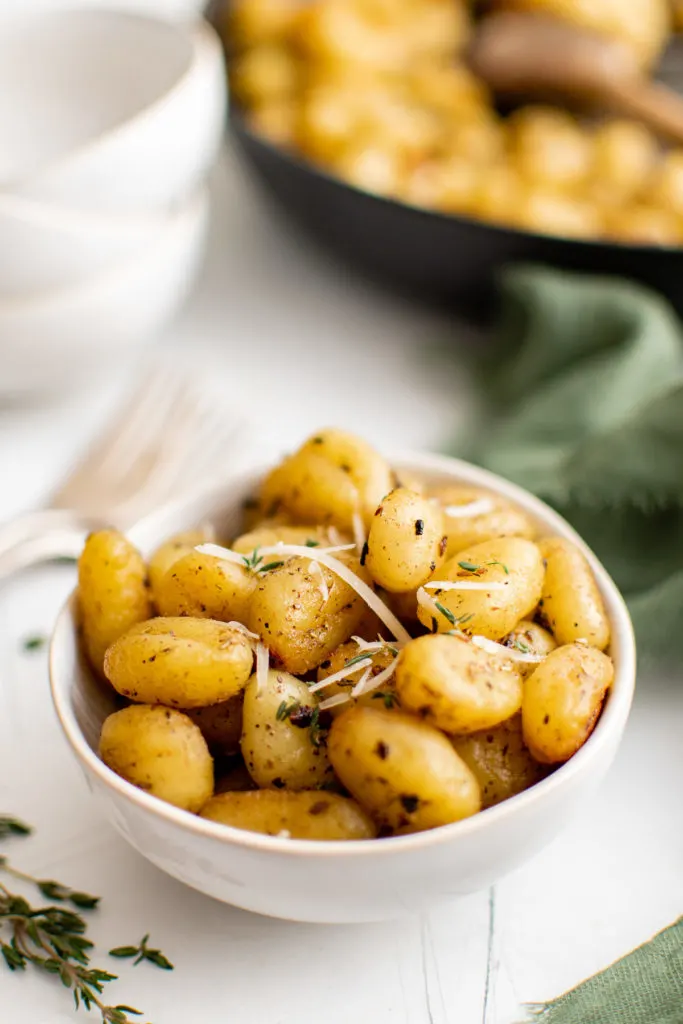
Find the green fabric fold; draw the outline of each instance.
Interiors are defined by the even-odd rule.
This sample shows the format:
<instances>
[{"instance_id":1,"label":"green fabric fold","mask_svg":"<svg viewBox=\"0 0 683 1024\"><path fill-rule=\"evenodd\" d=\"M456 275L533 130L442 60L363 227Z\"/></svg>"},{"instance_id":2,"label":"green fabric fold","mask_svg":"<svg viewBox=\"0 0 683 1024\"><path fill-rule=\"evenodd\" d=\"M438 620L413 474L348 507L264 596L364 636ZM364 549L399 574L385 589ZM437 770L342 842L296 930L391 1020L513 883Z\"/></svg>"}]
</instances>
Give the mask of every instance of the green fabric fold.
<instances>
[{"instance_id":1,"label":"green fabric fold","mask_svg":"<svg viewBox=\"0 0 683 1024\"><path fill-rule=\"evenodd\" d=\"M683 1024L683 917L650 940L612 965L550 1003L530 1006L528 1020L536 1024Z\"/></svg>"},{"instance_id":2,"label":"green fabric fold","mask_svg":"<svg viewBox=\"0 0 683 1024\"><path fill-rule=\"evenodd\" d=\"M531 266L509 268L501 279L502 310L496 338L479 365L482 390L488 404L484 420L465 451L458 452L536 493L569 520L592 547L627 597L635 624L641 655L672 660L683 655L683 629L679 628L683 599L683 338L678 320L663 299L624 280L579 276Z\"/></svg>"}]
</instances>

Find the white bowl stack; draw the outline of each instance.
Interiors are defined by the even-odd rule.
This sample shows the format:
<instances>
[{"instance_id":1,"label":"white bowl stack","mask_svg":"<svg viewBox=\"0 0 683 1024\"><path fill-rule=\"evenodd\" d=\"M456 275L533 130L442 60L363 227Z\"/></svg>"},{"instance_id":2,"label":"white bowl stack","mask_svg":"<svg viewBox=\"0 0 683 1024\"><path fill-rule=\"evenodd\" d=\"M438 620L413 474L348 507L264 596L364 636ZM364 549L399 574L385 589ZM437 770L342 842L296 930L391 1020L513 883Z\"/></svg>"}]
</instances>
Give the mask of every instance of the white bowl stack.
<instances>
[{"instance_id":1,"label":"white bowl stack","mask_svg":"<svg viewBox=\"0 0 683 1024\"><path fill-rule=\"evenodd\" d=\"M19 395L47 391L86 379L93 370L125 358L158 332L184 301L200 263L208 219L207 174L216 157L222 135L227 97L221 44L206 22L172 23L132 12L76 7L9 16L0 19L0 373L0 395Z\"/></svg>"}]
</instances>

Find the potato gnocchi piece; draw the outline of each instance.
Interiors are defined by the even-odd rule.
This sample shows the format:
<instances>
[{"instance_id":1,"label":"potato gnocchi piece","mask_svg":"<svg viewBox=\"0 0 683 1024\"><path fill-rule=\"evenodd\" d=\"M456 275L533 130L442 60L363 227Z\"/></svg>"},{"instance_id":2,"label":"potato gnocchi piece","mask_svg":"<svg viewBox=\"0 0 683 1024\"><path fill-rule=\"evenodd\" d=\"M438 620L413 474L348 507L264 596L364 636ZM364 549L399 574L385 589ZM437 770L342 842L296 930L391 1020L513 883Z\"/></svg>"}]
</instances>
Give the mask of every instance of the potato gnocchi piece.
<instances>
[{"instance_id":1,"label":"potato gnocchi piece","mask_svg":"<svg viewBox=\"0 0 683 1024\"><path fill-rule=\"evenodd\" d=\"M429 490L430 496L436 498L444 511L446 532L448 536L447 559L472 546L498 537L520 537L531 540L536 536L535 524L525 512L499 496L479 488L456 485L443 486Z\"/></svg>"},{"instance_id":2,"label":"potato gnocchi piece","mask_svg":"<svg viewBox=\"0 0 683 1024\"><path fill-rule=\"evenodd\" d=\"M376 828L370 819L354 800L332 793L317 791L290 792L267 789L253 792L226 792L216 796L207 803L200 814L203 818L236 828L285 838L329 841L340 840L364 840L376 837Z\"/></svg>"},{"instance_id":3,"label":"potato gnocchi piece","mask_svg":"<svg viewBox=\"0 0 683 1024\"><path fill-rule=\"evenodd\" d=\"M569 541L558 537L540 540L539 547L546 564L546 571L542 594L541 615L560 645L566 645L582 639L600 650L604 650L610 642L610 626L602 598L590 567L583 553Z\"/></svg>"},{"instance_id":4,"label":"potato gnocchi piece","mask_svg":"<svg viewBox=\"0 0 683 1024\"><path fill-rule=\"evenodd\" d=\"M333 768L344 786L372 816L381 828L400 834L417 832L458 821L477 812L481 805L479 787L474 775L441 732L409 715L366 707L353 707L334 720L329 734L328 749Z\"/></svg>"},{"instance_id":5,"label":"potato gnocchi piece","mask_svg":"<svg viewBox=\"0 0 683 1024\"><path fill-rule=\"evenodd\" d=\"M364 563L375 582L389 592L403 592L414 590L427 581L444 560L448 541L445 531L444 515L439 507L428 499L404 487L399 487L384 497L376 510L371 523L364 552Z\"/></svg>"},{"instance_id":6,"label":"potato gnocchi piece","mask_svg":"<svg viewBox=\"0 0 683 1024\"><path fill-rule=\"evenodd\" d=\"M247 624L251 630L259 634L273 656L289 672L300 676L315 668L354 633L366 614L366 605L351 586L325 567L301 557L287 559L283 566L270 572L259 581L251 601ZM356 574L367 579L367 575L355 559L342 552L338 557L352 568Z\"/></svg>"},{"instance_id":7,"label":"potato gnocchi piece","mask_svg":"<svg viewBox=\"0 0 683 1024\"><path fill-rule=\"evenodd\" d=\"M503 646L524 655L534 655L544 658L558 646L551 633L540 625L529 619L523 619L517 625L501 642ZM514 662L524 678L538 667L536 663L518 660Z\"/></svg>"},{"instance_id":8,"label":"potato gnocchi piece","mask_svg":"<svg viewBox=\"0 0 683 1024\"><path fill-rule=\"evenodd\" d=\"M211 539L212 531L205 529L197 529L176 534L158 547L150 558L148 566L150 584L155 604L159 608L159 602L158 598L160 585L170 567L185 556L193 552L195 547Z\"/></svg>"},{"instance_id":9,"label":"potato gnocchi piece","mask_svg":"<svg viewBox=\"0 0 683 1024\"><path fill-rule=\"evenodd\" d=\"M149 618L153 613L146 567L141 555L122 533L111 528L90 534L78 562L78 599L84 643L90 664L101 675L103 671L104 656L108 647L132 626Z\"/></svg>"},{"instance_id":10,"label":"potato gnocchi piece","mask_svg":"<svg viewBox=\"0 0 683 1024\"><path fill-rule=\"evenodd\" d=\"M243 695L240 694L225 701L210 706L185 709L184 713L199 727L213 756L223 758L239 753L242 729L243 707Z\"/></svg>"},{"instance_id":11,"label":"potato gnocchi piece","mask_svg":"<svg viewBox=\"0 0 683 1024\"><path fill-rule=\"evenodd\" d=\"M285 510L299 521L334 525L342 529L353 529L354 516L359 515L368 525L380 501L394 486L394 476L387 462L367 443L351 434L339 430L327 429L313 436L303 446L268 475L262 485L260 496L261 507L266 515Z\"/></svg>"},{"instance_id":12,"label":"potato gnocchi piece","mask_svg":"<svg viewBox=\"0 0 683 1024\"><path fill-rule=\"evenodd\" d=\"M279 543L303 546L328 546L332 544L328 531L325 527L282 524L260 525L236 538L231 545L232 550L244 555L249 555L258 549L275 545ZM349 536L343 538L342 543L349 542Z\"/></svg>"},{"instance_id":13,"label":"potato gnocchi piece","mask_svg":"<svg viewBox=\"0 0 683 1024\"><path fill-rule=\"evenodd\" d=\"M162 704L184 709L218 704L238 694L244 689L253 667L253 652L248 638L241 632L223 623L212 620L181 617L159 617L135 626L117 640L107 651L105 658L105 675L120 694L138 703Z\"/></svg>"},{"instance_id":14,"label":"potato gnocchi piece","mask_svg":"<svg viewBox=\"0 0 683 1024\"><path fill-rule=\"evenodd\" d=\"M478 634L495 641L507 635L518 623L535 609L540 599L544 575L543 561L538 546L527 539L513 537L487 541L459 553L437 571L427 585L428 601L423 598L418 607L419 620L429 628L445 632L457 627L470 634Z\"/></svg>"},{"instance_id":15,"label":"potato gnocchi piece","mask_svg":"<svg viewBox=\"0 0 683 1024\"><path fill-rule=\"evenodd\" d=\"M555 649L526 681L522 706L522 720L524 741L536 760L550 764L564 762L574 755L587 740L594 728L606 696L614 677L614 668L610 657L584 643L576 643Z\"/></svg>"},{"instance_id":16,"label":"potato gnocchi piece","mask_svg":"<svg viewBox=\"0 0 683 1024\"><path fill-rule=\"evenodd\" d=\"M522 792L538 782L547 775L547 770L534 760L523 741L521 715L517 714L509 719L489 729L454 738L453 743L454 748L476 777L481 790L483 809L493 806Z\"/></svg>"},{"instance_id":17,"label":"potato gnocchi piece","mask_svg":"<svg viewBox=\"0 0 683 1024\"><path fill-rule=\"evenodd\" d=\"M433 634L414 639L401 652L396 671L396 687L401 707L419 716L425 721L451 734L471 733L498 725L520 710L522 703L522 678L514 663L498 654L491 654L474 645L468 638L454 635Z\"/></svg>"},{"instance_id":18,"label":"potato gnocchi piece","mask_svg":"<svg viewBox=\"0 0 683 1024\"><path fill-rule=\"evenodd\" d=\"M257 576L245 567L213 556L193 551L181 558L170 567L157 588L157 605L161 615L167 617L187 616L197 618L206 618L226 622L234 621L243 622L247 620L250 601L258 582Z\"/></svg>"},{"instance_id":19,"label":"potato gnocchi piece","mask_svg":"<svg viewBox=\"0 0 683 1024\"><path fill-rule=\"evenodd\" d=\"M107 766L127 781L164 801L189 811L197 812L213 794L213 763L206 743L199 728L182 712L159 706L134 705L112 714L103 723L99 746L99 755Z\"/></svg>"},{"instance_id":20,"label":"potato gnocchi piece","mask_svg":"<svg viewBox=\"0 0 683 1024\"><path fill-rule=\"evenodd\" d=\"M316 726L317 697L311 694L306 683L285 672L270 670L261 686L256 675L252 676L247 685L244 698L241 750L248 771L259 787L295 790L314 789L332 778L332 772L323 736Z\"/></svg>"}]
</instances>

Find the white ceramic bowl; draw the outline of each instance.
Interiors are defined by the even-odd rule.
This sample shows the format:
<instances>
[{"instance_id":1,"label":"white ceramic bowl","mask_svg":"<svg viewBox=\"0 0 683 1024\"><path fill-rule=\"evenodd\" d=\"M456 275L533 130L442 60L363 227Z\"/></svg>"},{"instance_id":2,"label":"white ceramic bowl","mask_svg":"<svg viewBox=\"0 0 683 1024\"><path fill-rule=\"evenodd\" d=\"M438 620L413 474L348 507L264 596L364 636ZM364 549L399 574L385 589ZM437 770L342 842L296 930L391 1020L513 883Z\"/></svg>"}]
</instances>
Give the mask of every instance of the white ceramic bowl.
<instances>
[{"instance_id":1,"label":"white ceramic bowl","mask_svg":"<svg viewBox=\"0 0 683 1024\"><path fill-rule=\"evenodd\" d=\"M0 299L71 286L88 280L133 258L151 245L170 219L167 211L146 215L140 214L109 216L57 207L16 196L0 193Z\"/></svg>"},{"instance_id":2,"label":"white ceramic bowl","mask_svg":"<svg viewBox=\"0 0 683 1024\"><path fill-rule=\"evenodd\" d=\"M420 834L363 842L314 842L265 836L215 824L161 802L118 777L95 754L102 720L116 706L111 692L95 680L80 656L73 598L62 611L53 635L50 662L52 693L62 728L83 770L96 802L121 834L146 858L174 877L219 900L269 916L312 922L360 922L393 918L424 910L439 902L486 887L536 853L564 827L589 792L597 786L615 756L629 713L635 682L635 645L630 619L621 596L601 565L562 518L528 493L487 472L454 459L417 454L392 460L397 467L442 482L463 481L505 495L533 515L542 532L571 538L581 546L591 562L609 614L613 632L612 653L616 669L614 685L595 730L583 748L554 774L524 793L464 821ZM237 531L242 500L250 494L262 473L251 472L228 481L219 495L195 497L144 520L130 535L146 554L169 535L206 520L215 522L223 536Z\"/></svg>"},{"instance_id":3,"label":"white ceramic bowl","mask_svg":"<svg viewBox=\"0 0 683 1024\"><path fill-rule=\"evenodd\" d=\"M104 366L122 358L155 336L182 304L196 275L204 249L209 203L207 189L202 189L163 221L151 242L136 256L113 270L90 279L84 284L65 289L56 289L25 297L0 300L0 394L13 397L59 390L66 385L73 387Z\"/></svg>"},{"instance_id":4,"label":"white ceramic bowl","mask_svg":"<svg viewBox=\"0 0 683 1024\"><path fill-rule=\"evenodd\" d=\"M49 11L39 10L0 20L0 190L68 207L104 211L150 211L180 200L196 188L215 158L221 139L225 109L226 85L221 47L214 30L201 21L192 26L170 23L130 12L83 8Z\"/></svg>"}]
</instances>

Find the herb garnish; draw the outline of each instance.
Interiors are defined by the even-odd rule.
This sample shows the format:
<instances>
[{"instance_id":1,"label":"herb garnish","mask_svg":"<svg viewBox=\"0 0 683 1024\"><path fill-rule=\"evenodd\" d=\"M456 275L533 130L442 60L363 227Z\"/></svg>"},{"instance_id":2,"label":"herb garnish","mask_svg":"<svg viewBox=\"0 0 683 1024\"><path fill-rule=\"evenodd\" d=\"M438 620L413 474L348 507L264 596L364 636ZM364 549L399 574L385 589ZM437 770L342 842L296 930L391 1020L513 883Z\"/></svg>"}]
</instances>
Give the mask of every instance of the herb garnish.
<instances>
[{"instance_id":1,"label":"herb garnish","mask_svg":"<svg viewBox=\"0 0 683 1024\"><path fill-rule=\"evenodd\" d=\"M131 1016L141 1016L142 1012L124 1004L108 1006L100 998L106 984L117 979L115 974L90 966L89 959L93 944L86 936L87 924L80 914L61 906L34 907L22 896L12 892L0 882L0 933L5 926L10 932L9 941L0 940L0 954L10 971L24 971L29 963L48 974L55 975L72 992L76 1009L98 1009L102 1024L132 1024ZM57 882L39 880L12 867L6 857L1 857L0 867L5 873L36 885L43 896L62 902L67 900L81 909L93 909L100 898L75 891ZM0 837L29 835L32 830L24 823L8 817L0 817Z\"/></svg>"},{"instance_id":2,"label":"herb garnish","mask_svg":"<svg viewBox=\"0 0 683 1024\"><path fill-rule=\"evenodd\" d=\"M398 695L390 691L377 691L372 694L372 699L383 699L385 708L390 709L395 706L400 706Z\"/></svg>"},{"instance_id":3,"label":"herb garnish","mask_svg":"<svg viewBox=\"0 0 683 1024\"><path fill-rule=\"evenodd\" d=\"M458 563L459 567L465 571L477 575L483 575L487 566L495 566L497 565L502 567L507 576L509 573L509 568L503 563L497 560L493 560L482 565L478 565L468 561L459 561Z\"/></svg>"},{"instance_id":4,"label":"herb garnish","mask_svg":"<svg viewBox=\"0 0 683 1024\"><path fill-rule=\"evenodd\" d=\"M365 651L358 654L346 661L344 667L349 667L361 662L372 658L374 652Z\"/></svg>"},{"instance_id":5,"label":"herb garnish","mask_svg":"<svg viewBox=\"0 0 683 1024\"><path fill-rule=\"evenodd\" d=\"M291 714L301 706L299 701L294 700L289 704L286 699L279 704L276 714L276 721L283 721L290 717Z\"/></svg>"},{"instance_id":6,"label":"herb garnish","mask_svg":"<svg viewBox=\"0 0 683 1024\"><path fill-rule=\"evenodd\" d=\"M36 634L25 638L22 643L22 647L24 651L29 652L40 650L46 645L47 639L45 636Z\"/></svg>"},{"instance_id":7,"label":"herb garnish","mask_svg":"<svg viewBox=\"0 0 683 1024\"><path fill-rule=\"evenodd\" d=\"M123 946L114 948L109 951L109 955L116 958L134 958L133 967L144 961L148 961L163 970L174 970L174 965L157 949L150 949L147 944L149 940L149 933L142 938L138 946Z\"/></svg>"},{"instance_id":8,"label":"herb garnish","mask_svg":"<svg viewBox=\"0 0 683 1024\"><path fill-rule=\"evenodd\" d=\"M314 540L310 538L306 540L305 545L307 547L311 547L311 548L320 546L320 542L318 540Z\"/></svg>"},{"instance_id":9,"label":"herb garnish","mask_svg":"<svg viewBox=\"0 0 683 1024\"><path fill-rule=\"evenodd\" d=\"M459 561L458 563L459 567L466 571L471 572L479 572L482 570L482 566L466 561Z\"/></svg>"},{"instance_id":10,"label":"herb garnish","mask_svg":"<svg viewBox=\"0 0 683 1024\"><path fill-rule=\"evenodd\" d=\"M528 644L525 643L518 639L516 639L513 643L508 646L519 651L526 654L530 653L531 649Z\"/></svg>"},{"instance_id":11,"label":"herb garnish","mask_svg":"<svg viewBox=\"0 0 683 1024\"><path fill-rule=\"evenodd\" d=\"M320 709L316 706L305 705L295 699L290 702L283 700L276 711L276 720L283 721L288 719L294 725L299 728L308 728L311 743L315 747L319 747L325 743L326 739L327 727L320 723Z\"/></svg>"},{"instance_id":12,"label":"herb garnish","mask_svg":"<svg viewBox=\"0 0 683 1024\"><path fill-rule=\"evenodd\" d=\"M247 570L254 572L262 573L276 569L281 567L284 563L283 561L275 561L263 564L263 556L258 553L260 549L256 548L248 555L243 555L242 559Z\"/></svg>"},{"instance_id":13,"label":"herb garnish","mask_svg":"<svg viewBox=\"0 0 683 1024\"><path fill-rule=\"evenodd\" d=\"M459 632L458 627L468 622L474 618L473 613L456 616L445 606L435 599L434 604L438 610L447 620L456 632Z\"/></svg>"},{"instance_id":14,"label":"herb garnish","mask_svg":"<svg viewBox=\"0 0 683 1024\"><path fill-rule=\"evenodd\" d=\"M23 822L17 819L6 816L0 817L0 840L12 836L29 836L32 832L32 828Z\"/></svg>"}]
</instances>

